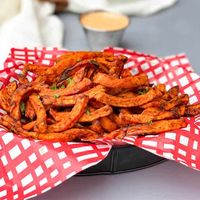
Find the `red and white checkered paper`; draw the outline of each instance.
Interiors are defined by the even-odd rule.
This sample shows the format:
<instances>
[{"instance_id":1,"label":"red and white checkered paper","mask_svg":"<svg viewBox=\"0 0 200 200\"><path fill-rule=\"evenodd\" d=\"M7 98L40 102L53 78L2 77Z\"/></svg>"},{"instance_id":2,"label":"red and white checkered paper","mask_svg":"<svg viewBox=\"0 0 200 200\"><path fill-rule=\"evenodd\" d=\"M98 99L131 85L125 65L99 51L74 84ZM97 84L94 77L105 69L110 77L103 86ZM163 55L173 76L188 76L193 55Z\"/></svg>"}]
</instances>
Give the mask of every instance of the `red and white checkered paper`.
<instances>
[{"instance_id":1,"label":"red and white checkered paper","mask_svg":"<svg viewBox=\"0 0 200 200\"><path fill-rule=\"evenodd\" d=\"M81 171L102 161L108 154L111 148L109 143L98 142L97 144L68 142L64 143L56 142L39 141L26 139L9 132L4 128L0 126L0 166L1 170L0 175L0 199L26 199L41 194L59 184ZM104 51L114 52L116 55L123 54L129 58L126 67L131 69L134 74L143 72L147 73L151 83L163 83L167 85L167 89L178 84L181 88L181 92L186 93L190 95L190 103L200 102L200 77L192 71L192 69L186 56L182 54L164 58L159 58L155 56L148 55L120 48L108 48ZM200 170L200 115L193 118L187 118L188 126L180 130L165 133L158 135L152 135L141 137L127 137L123 139L124 143L135 145L155 154L178 162L194 169ZM4 65L0 70L0 85L2 87L11 81L16 80L16 74L20 74L24 62L39 63L51 66L59 55L67 50L59 50L55 48L29 49L25 48L23 49L12 49L10 54ZM27 78L31 81L35 76L30 72ZM0 110L1 115L4 113Z\"/></svg>"}]
</instances>

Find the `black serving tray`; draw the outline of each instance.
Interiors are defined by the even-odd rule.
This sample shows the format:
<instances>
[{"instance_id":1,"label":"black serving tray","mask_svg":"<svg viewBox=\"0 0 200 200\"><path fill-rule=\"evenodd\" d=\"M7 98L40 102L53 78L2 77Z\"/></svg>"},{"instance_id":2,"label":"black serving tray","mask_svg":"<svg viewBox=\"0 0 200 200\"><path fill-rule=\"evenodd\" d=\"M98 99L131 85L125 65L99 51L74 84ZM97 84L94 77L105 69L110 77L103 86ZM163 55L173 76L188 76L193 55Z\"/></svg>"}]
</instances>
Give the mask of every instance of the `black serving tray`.
<instances>
[{"instance_id":1,"label":"black serving tray","mask_svg":"<svg viewBox=\"0 0 200 200\"><path fill-rule=\"evenodd\" d=\"M98 164L87 169L76 175L79 175L77 176L98 175L115 174L128 172L143 169L157 164L161 162L165 161L165 159L161 157L155 155L142 149L135 146L130 145L126 145L124 146L116 146L112 148L109 154L103 161Z\"/></svg>"}]
</instances>

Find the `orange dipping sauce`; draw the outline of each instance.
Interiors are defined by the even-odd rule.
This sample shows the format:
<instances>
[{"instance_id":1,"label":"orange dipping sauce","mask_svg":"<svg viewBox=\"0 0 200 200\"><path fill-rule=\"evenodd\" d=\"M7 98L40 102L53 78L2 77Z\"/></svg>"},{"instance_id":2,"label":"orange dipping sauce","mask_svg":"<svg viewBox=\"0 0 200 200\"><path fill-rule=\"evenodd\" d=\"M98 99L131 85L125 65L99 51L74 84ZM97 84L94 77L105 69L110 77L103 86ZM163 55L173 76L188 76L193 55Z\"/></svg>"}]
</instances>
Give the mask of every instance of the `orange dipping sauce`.
<instances>
[{"instance_id":1,"label":"orange dipping sauce","mask_svg":"<svg viewBox=\"0 0 200 200\"><path fill-rule=\"evenodd\" d=\"M103 11L96 11L87 13L81 15L80 20L81 24L85 27L90 29L102 31L115 31L126 28L128 26L129 22L129 18L126 16L121 14L109 12Z\"/></svg>"}]
</instances>

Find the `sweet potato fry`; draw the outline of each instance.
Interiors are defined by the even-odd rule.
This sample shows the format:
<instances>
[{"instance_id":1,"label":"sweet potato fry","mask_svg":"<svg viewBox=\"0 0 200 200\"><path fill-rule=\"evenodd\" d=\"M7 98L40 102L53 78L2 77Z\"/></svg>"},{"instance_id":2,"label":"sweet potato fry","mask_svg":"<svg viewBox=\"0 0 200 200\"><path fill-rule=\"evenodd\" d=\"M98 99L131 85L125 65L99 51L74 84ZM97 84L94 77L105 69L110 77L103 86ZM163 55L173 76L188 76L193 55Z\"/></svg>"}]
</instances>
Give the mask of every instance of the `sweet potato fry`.
<instances>
[{"instance_id":1,"label":"sweet potato fry","mask_svg":"<svg viewBox=\"0 0 200 200\"><path fill-rule=\"evenodd\" d=\"M157 99L156 99L152 101L140 106L140 107L145 109L148 108L152 107L156 107L160 108L160 106L166 102L166 101L161 98Z\"/></svg>"},{"instance_id":2,"label":"sweet potato fry","mask_svg":"<svg viewBox=\"0 0 200 200\"><path fill-rule=\"evenodd\" d=\"M33 108L32 103L31 105L30 100L27 100L26 105L25 112L25 116L30 119L31 119L31 120L35 118L36 114L35 115L35 110Z\"/></svg>"},{"instance_id":3,"label":"sweet potato fry","mask_svg":"<svg viewBox=\"0 0 200 200\"><path fill-rule=\"evenodd\" d=\"M73 141L79 139L77 140L91 141L96 139L99 137L98 133L88 129L83 128L85 129L74 128L58 133L56 132L44 133L29 131L27 131L22 128L20 123L9 116L8 115L4 115L1 119L0 117L0 123L9 129L10 129L19 135L19 134L23 136L23 137L41 140L54 141L64 142L68 142Z\"/></svg>"},{"instance_id":4,"label":"sweet potato fry","mask_svg":"<svg viewBox=\"0 0 200 200\"><path fill-rule=\"evenodd\" d=\"M100 121L99 120L95 120L93 121L92 122L92 126L91 124L88 128L93 131L97 132L98 134L102 135L105 131L101 125Z\"/></svg>"},{"instance_id":5,"label":"sweet potato fry","mask_svg":"<svg viewBox=\"0 0 200 200\"><path fill-rule=\"evenodd\" d=\"M179 92L179 86L175 86L171 88L162 96L162 99L166 100L170 100L178 96Z\"/></svg>"},{"instance_id":6,"label":"sweet potato fry","mask_svg":"<svg viewBox=\"0 0 200 200\"><path fill-rule=\"evenodd\" d=\"M117 139L121 139L126 136L144 135L149 134L157 134L168 131L175 130L188 126L187 125L184 119L184 118L179 118L181 119L162 120L154 122L151 124L145 124L135 125L125 128L121 128L103 136L107 139L112 139L116 138Z\"/></svg>"},{"instance_id":7,"label":"sweet potato fry","mask_svg":"<svg viewBox=\"0 0 200 200\"><path fill-rule=\"evenodd\" d=\"M132 76L131 70L127 68L125 70L124 68L121 74L122 79L123 78Z\"/></svg>"},{"instance_id":8,"label":"sweet potato fry","mask_svg":"<svg viewBox=\"0 0 200 200\"><path fill-rule=\"evenodd\" d=\"M65 119L69 117L70 112L58 112L51 108L50 107L49 114L56 120L54 121L58 121L57 122L62 120L64 117Z\"/></svg>"},{"instance_id":9,"label":"sweet potato fry","mask_svg":"<svg viewBox=\"0 0 200 200\"><path fill-rule=\"evenodd\" d=\"M34 64L26 63L25 65L24 63L24 68L26 71L30 71L35 74L38 75L45 75L46 72L49 68L49 66L43 65Z\"/></svg>"},{"instance_id":10,"label":"sweet potato fry","mask_svg":"<svg viewBox=\"0 0 200 200\"><path fill-rule=\"evenodd\" d=\"M36 91L38 91L45 88L46 86L46 85L39 83L34 84L30 83L26 84L24 84L18 87L14 93L11 100L10 107L10 113L11 117L12 117L17 120L19 120L21 118L20 105L21 100L23 99L25 94L29 92Z\"/></svg>"},{"instance_id":11,"label":"sweet potato fry","mask_svg":"<svg viewBox=\"0 0 200 200\"><path fill-rule=\"evenodd\" d=\"M34 131L37 131L42 133L46 132L47 128L46 117L47 119L46 111L42 103L37 94L33 93L29 98L31 104L35 111L36 115L36 122L34 127Z\"/></svg>"},{"instance_id":12,"label":"sweet potato fry","mask_svg":"<svg viewBox=\"0 0 200 200\"><path fill-rule=\"evenodd\" d=\"M160 108L165 110L169 110L175 107L176 106L181 105L185 104L184 105L188 104L189 100L189 96L187 94L183 94L183 95L175 97L169 101L165 102L161 104Z\"/></svg>"},{"instance_id":13,"label":"sweet potato fry","mask_svg":"<svg viewBox=\"0 0 200 200\"><path fill-rule=\"evenodd\" d=\"M59 82L64 80L72 76L76 73L82 68L87 68L85 67L89 68L96 69L100 68L100 64L95 61L97 60L93 59L87 59L89 60L85 60L78 62L74 65L65 69L61 76L59 80ZM108 71L104 66L103 71L108 72ZM102 67L101 65L101 69L102 71Z\"/></svg>"},{"instance_id":14,"label":"sweet potato fry","mask_svg":"<svg viewBox=\"0 0 200 200\"><path fill-rule=\"evenodd\" d=\"M30 82L28 81L27 77L23 74L18 74L17 77L18 80L20 85L22 84L26 84Z\"/></svg>"},{"instance_id":15,"label":"sweet potato fry","mask_svg":"<svg viewBox=\"0 0 200 200\"><path fill-rule=\"evenodd\" d=\"M115 77L104 74L99 72L94 76L93 81L94 83L102 85L106 87L112 88L116 88L131 89L135 88L139 86L149 85L147 84L149 84L147 75L145 74L141 74L136 76L132 76L120 79Z\"/></svg>"},{"instance_id":16,"label":"sweet potato fry","mask_svg":"<svg viewBox=\"0 0 200 200\"><path fill-rule=\"evenodd\" d=\"M198 102L197 104L189 105L186 106L186 108L185 115L188 116L194 116L200 114L200 105Z\"/></svg>"},{"instance_id":17,"label":"sweet potato fry","mask_svg":"<svg viewBox=\"0 0 200 200\"><path fill-rule=\"evenodd\" d=\"M34 139L44 140L51 141L68 142L75 141L73 140L86 141L93 141L98 138L99 138L99 134L89 129L84 128L84 129L73 128L59 133L55 132L50 132L47 134L41 133L37 134L37 135ZM34 133L33 135L35 135Z\"/></svg>"},{"instance_id":18,"label":"sweet potato fry","mask_svg":"<svg viewBox=\"0 0 200 200\"><path fill-rule=\"evenodd\" d=\"M17 84L16 81L12 81L14 82L11 82L4 88L0 90L0 108L4 109L5 111L10 112L10 107L11 99L13 94L17 88Z\"/></svg>"},{"instance_id":19,"label":"sweet potato fry","mask_svg":"<svg viewBox=\"0 0 200 200\"><path fill-rule=\"evenodd\" d=\"M46 95L53 97L57 96L58 97L63 96L67 96L76 94L85 90L90 86L92 85L92 81L91 83L90 79L84 78L82 81L75 84L69 88L63 88L52 90L53 89L48 89L48 88L41 91L39 94L42 98L42 96L48 96Z\"/></svg>"},{"instance_id":20,"label":"sweet potato fry","mask_svg":"<svg viewBox=\"0 0 200 200\"><path fill-rule=\"evenodd\" d=\"M22 128L25 130L29 131L33 129L36 124L36 121L32 121L28 123L23 125Z\"/></svg>"},{"instance_id":21,"label":"sweet potato fry","mask_svg":"<svg viewBox=\"0 0 200 200\"><path fill-rule=\"evenodd\" d=\"M112 109L109 105L105 105L105 106L96 110L92 112L86 113L85 112L79 120L79 122L90 122L100 118L100 117L104 117L107 116L112 113Z\"/></svg>"},{"instance_id":22,"label":"sweet potato fry","mask_svg":"<svg viewBox=\"0 0 200 200\"><path fill-rule=\"evenodd\" d=\"M99 62L100 66L104 65L105 67L109 69L108 74L118 77L120 77L121 74L123 70L123 67L127 60L127 57L122 55L118 55L120 56L112 56L105 58L106 57L98 58L96 60L98 64Z\"/></svg>"},{"instance_id":23,"label":"sweet potato fry","mask_svg":"<svg viewBox=\"0 0 200 200\"><path fill-rule=\"evenodd\" d=\"M170 88L168 92L172 99L173 98L175 97L178 96L179 92L179 86L175 86L171 88Z\"/></svg>"},{"instance_id":24,"label":"sweet potato fry","mask_svg":"<svg viewBox=\"0 0 200 200\"><path fill-rule=\"evenodd\" d=\"M134 98L139 95L133 92L129 91L128 92L124 92L120 93L117 95L118 97L129 98Z\"/></svg>"},{"instance_id":25,"label":"sweet potato fry","mask_svg":"<svg viewBox=\"0 0 200 200\"><path fill-rule=\"evenodd\" d=\"M110 132L117 129L117 127L118 127L116 123L112 121L109 117L103 117L99 119L102 127L107 131Z\"/></svg>"},{"instance_id":26,"label":"sweet potato fry","mask_svg":"<svg viewBox=\"0 0 200 200\"><path fill-rule=\"evenodd\" d=\"M180 119L162 120L154 122L151 124L146 124L138 125L130 127L127 128L127 136L150 134L155 134L164 132L174 130L176 130L187 126L187 124L184 119L185 118L180 118Z\"/></svg>"},{"instance_id":27,"label":"sweet potato fry","mask_svg":"<svg viewBox=\"0 0 200 200\"><path fill-rule=\"evenodd\" d=\"M85 111L89 98L86 96L82 95L77 99L75 104L71 112L69 113L68 118L62 118L62 120L54 124L48 126L48 132L59 132L64 131L74 126L74 124L78 121ZM65 116L65 113L64 114Z\"/></svg>"},{"instance_id":28,"label":"sweet potato fry","mask_svg":"<svg viewBox=\"0 0 200 200\"><path fill-rule=\"evenodd\" d=\"M105 90L103 86L97 85L96 87L92 88L91 89L86 91L81 94L78 94L70 96L63 96L56 98L55 97L43 96L42 98L44 105L51 105L51 103L54 107L58 107L73 106L75 104L76 100L79 96L83 94L84 95L88 96L90 98L88 99L94 98L94 97L97 93L104 92Z\"/></svg>"},{"instance_id":29,"label":"sweet potato fry","mask_svg":"<svg viewBox=\"0 0 200 200\"><path fill-rule=\"evenodd\" d=\"M154 90L153 87L150 91L145 94L136 96L137 97L132 98L128 98L118 97L106 94L107 93L101 92L97 94L96 94L94 98L99 101L106 104L118 107L130 107L139 106L149 102L158 97L161 95L160 91L159 91L155 88Z\"/></svg>"},{"instance_id":30,"label":"sweet potato fry","mask_svg":"<svg viewBox=\"0 0 200 200\"><path fill-rule=\"evenodd\" d=\"M151 121L156 121L166 119L173 119L178 118L184 115L185 111L185 106L181 107L179 107L171 111L164 111L157 108L150 108L145 110L140 114L128 114L120 113L119 117L120 117L123 124L126 125L130 124L147 123L151 124L153 122Z\"/></svg>"},{"instance_id":31,"label":"sweet potato fry","mask_svg":"<svg viewBox=\"0 0 200 200\"><path fill-rule=\"evenodd\" d=\"M74 74L73 79L74 83L77 83L83 80L84 77L86 77L86 73L87 73L86 67L84 67L80 69Z\"/></svg>"}]
</instances>

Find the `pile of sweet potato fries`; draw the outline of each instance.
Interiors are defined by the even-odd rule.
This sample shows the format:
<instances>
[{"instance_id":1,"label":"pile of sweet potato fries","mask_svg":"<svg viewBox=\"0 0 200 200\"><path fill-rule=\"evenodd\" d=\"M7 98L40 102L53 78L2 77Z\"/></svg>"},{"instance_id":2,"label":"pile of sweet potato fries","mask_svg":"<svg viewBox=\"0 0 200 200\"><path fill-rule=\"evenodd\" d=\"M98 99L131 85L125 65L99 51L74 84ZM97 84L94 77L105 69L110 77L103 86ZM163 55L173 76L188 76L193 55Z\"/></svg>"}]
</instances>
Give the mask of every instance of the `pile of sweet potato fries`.
<instances>
[{"instance_id":1,"label":"pile of sweet potato fries","mask_svg":"<svg viewBox=\"0 0 200 200\"><path fill-rule=\"evenodd\" d=\"M30 138L54 141L92 141L98 138L114 139L121 139L126 136L142 135L149 134L157 134L163 132L182 128L187 125L183 117L198 115L200 112L200 104L188 105L189 99L188 94L179 94L179 87L176 86L167 91L164 84L155 85L150 84L146 74L139 74L133 76L129 70L123 67L128 58L122 55L116 56L110 53L100 52L67 52L57 59L52 67L41 65L25 63L23 73L18 76L19 83L14 81L10 83L0 91L0 107L8 113L0 118L0 124L17 134ZM28 82L27 75L28 70L36 75L35 81Z\"/></svg>"}]
</instances>

